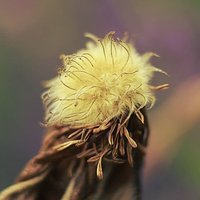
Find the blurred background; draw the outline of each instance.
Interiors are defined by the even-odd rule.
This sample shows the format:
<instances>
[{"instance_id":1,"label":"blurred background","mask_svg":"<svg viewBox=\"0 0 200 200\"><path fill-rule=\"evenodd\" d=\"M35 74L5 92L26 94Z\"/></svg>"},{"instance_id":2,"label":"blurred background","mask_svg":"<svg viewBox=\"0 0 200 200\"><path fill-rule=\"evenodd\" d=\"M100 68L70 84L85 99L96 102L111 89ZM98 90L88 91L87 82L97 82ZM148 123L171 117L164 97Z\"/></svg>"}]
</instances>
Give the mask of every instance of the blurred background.
<instances>
[{"instance_id":1,"label":"blurred background","mask_svg":"<svg viewBox=\"0 0 200 200\"><path fill-rule=\"evenodd\" d=\"M179 0L169 1L153 0L149 1L135 0L122 1L118 0L86 0L82 1L72 0L43 1L35 0L0 0L0 113L0 190L11 184L17 175L32 156L36 154L40 146L44 130L40 124L43 119L43 109L40 97L43 90L41 82L49 79L56 75L57 69L61 64L59 54L70 54L85 46L86 39L82 36L86 32L90 32L102 37L107 33L114 30L120 37L126 30L131 36L140 53L151 51L159 54L161 58L153 58L152 63L166 71L170 76L169 78L161 74L156 74L153 84L170 83L170 89L156 93L157 102L153 109L148 111L151 128L151 135L144 172L143 180L144 200L167 200L172 199L193 200L200 199L200 133L200 36L200 0Z\"/></svg>"}]
</instances>

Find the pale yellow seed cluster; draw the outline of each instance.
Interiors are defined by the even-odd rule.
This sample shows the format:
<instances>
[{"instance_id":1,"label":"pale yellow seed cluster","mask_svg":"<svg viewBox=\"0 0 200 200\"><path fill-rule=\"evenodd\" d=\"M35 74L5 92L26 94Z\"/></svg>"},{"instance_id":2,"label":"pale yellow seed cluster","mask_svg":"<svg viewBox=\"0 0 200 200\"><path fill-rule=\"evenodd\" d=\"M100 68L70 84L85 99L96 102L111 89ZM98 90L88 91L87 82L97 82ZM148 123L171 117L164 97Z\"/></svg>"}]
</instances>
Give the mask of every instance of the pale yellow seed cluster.
<instances>
[{"instance_id":1,"label":"pale yellow seed cluster","mask_svg":"<svg viewBox=\"0 0 200 200\"><path fill-rule=\"evenodd\" d=\"M90 33L85 36L91 39L86 48L71 55L62 55L63 64L62 68L59 69L58 76L51 80L46 82L45 87L49 89L44 92L42 96L45 107L46 107L45 122L48 126L57 124L58 125L83 125L87 124L96 125L125 113L130 114L137 111L144 106L153 104L155 99L150 87L149 83L155 71L162 71L150 65L149 60L154 54L152 53L147 53L143 55L138 54L133 45L126 42L115 37L114 32L110 32L102 39L98 38Z\"/></svg>"}]
</instances>

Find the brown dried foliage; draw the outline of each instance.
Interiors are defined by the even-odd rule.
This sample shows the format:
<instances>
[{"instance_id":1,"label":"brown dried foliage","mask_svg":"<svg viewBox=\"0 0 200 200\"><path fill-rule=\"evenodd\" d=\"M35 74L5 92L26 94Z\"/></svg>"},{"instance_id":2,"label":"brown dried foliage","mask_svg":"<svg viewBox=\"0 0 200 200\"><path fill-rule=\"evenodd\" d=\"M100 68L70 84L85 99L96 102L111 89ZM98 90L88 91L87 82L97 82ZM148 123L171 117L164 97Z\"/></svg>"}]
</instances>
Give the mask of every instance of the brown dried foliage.
<instances>
[{"instance_id":1,"label":"brown dried foliage","mask_svg":"<svg viewBox=\"0 0 200 200\"><path fill-rule=\"evenodd\" d=\"M30 160L13 185L4 190L0 195L0 200L9 200L13 199L18 200L50 200L65 199L69 200L110 199L122 199L133 199L134 195L136 199L140 199L139 174L142 163L145 148L148 136L148 126L144 109L141 109L139 116L135 114L121 116L120 119L113 119L96 126L55 126L49 129L44 138L42 146L38 154Z\"/></svg>"}]
</instances>

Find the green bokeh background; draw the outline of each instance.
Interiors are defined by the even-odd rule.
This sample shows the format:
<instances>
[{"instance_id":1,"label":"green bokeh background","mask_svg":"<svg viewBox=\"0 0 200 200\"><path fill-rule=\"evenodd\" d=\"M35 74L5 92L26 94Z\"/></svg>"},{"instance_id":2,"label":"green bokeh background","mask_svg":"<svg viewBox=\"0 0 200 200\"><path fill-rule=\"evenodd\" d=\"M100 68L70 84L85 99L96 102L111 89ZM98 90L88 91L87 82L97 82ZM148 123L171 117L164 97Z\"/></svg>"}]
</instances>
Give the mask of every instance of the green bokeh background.
<instances>
[{"instance_id":1,"label":"green bokeh background","mask_svg":"<svg viewBox=\"0 0 200 200\"><path fill-rule=\"evenodd\" d=\"M68 54L84 47L86 40L82 35L87 31L103 37L106 33L113 30L120 36L127 30L134 39L136 45L140 52L152 51L161 55L160 59L152 60L156 66L160 66L171 75L170 79L165 77L157 77L156 81L170 82L172 89L158 94L158 105L165 101L175 87L188 78L200 72L200 61L199 57L200 51L200 0L177 0L171 1L153 0L149 1L137 0L122 1L118 0L86 0L82 1L72 0L43 1L35 0L0 0L0 116L0 190L11 184L24 165L39 149L44 129L39 125L43 118L43 109L40 97L42 90L41 81L49 79L56 75L57 69L60 65L59 55L63 53ZM200 128L197 124L190 130L190 134L186 135L177 147L173 160L169 166L158 166L149 180L144 181L145 199L151 200L180 199L184 200L193 199L200 199L200 161L199 157L200 147L199 132Z\"/></svg>"}]
</instances>

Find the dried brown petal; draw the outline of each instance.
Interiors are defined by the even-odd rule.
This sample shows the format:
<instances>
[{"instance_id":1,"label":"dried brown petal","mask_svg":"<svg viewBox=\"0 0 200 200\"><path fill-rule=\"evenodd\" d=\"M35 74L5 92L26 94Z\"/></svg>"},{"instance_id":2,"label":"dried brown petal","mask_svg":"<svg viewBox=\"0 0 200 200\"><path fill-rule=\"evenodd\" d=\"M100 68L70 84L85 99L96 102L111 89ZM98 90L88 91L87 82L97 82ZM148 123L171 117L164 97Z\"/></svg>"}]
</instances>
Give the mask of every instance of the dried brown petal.
<instances>
[{"instance_id":1,"label":"dried brown petal","mask_svg":"<svg viewBox=\"0 0 200 200\"><path fill-rule=\"evenodd\" d=\"M124 134L126 137L129 143L133 148L137 148L137 144L130 136L128 131L126 127L124 127Z\"/></svg>"}]
</instances>

